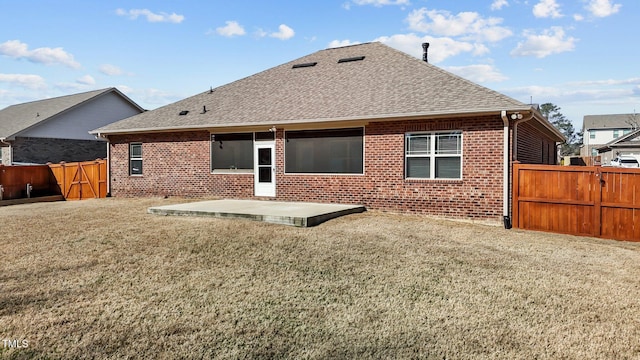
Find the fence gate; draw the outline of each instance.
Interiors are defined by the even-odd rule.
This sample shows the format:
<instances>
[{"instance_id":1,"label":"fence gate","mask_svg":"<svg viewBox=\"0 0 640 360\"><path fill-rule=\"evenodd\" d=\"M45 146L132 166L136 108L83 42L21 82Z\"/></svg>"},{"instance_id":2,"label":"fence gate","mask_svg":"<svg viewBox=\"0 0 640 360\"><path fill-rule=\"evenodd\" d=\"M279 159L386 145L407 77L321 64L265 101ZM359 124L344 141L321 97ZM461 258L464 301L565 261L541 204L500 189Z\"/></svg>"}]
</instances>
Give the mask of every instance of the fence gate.
<instances>
[{"instance_id":1,"label":"fence gate","mask_svg":"<svg viewBox=\"0 0 640 360\"><path fill-rule=\"evenodd\" d=\"M513 226L518 228L633 241L640 241L640 169L631 169L604 167L559 166L515 164L513 168Z\"/></svg>"},{"instance_id":2,"label":"fence gate","mask_svg":"<svg viewBox=\"0 0 640 360\"><path fill-rule=\"evenodd\" d=\"M63 196L68 200L78 200L90 198L102 198L106 197L107 191L107 181L106 160L96 160L87 162L67 163L51 164L49 165Z\"/></svg>"}]
</instances>

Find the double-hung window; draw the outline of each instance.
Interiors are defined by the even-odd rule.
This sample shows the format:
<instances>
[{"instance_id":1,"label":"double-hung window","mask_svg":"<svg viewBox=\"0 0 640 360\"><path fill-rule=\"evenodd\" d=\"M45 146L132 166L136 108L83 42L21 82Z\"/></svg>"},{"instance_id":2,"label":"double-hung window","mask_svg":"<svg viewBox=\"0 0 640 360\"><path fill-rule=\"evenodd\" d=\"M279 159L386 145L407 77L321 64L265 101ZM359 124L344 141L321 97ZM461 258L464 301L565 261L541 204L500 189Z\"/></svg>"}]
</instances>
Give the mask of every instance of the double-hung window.
<instances>
[{"instance_id":1,"label":"double-hung window","mask_svg":"<svg viewBox=\"0 0 640 360\"><path fill-rule=\"evenodd\" d=\"M462 179L462 133L458 131L455 132L411 133L405 134L405 177L415 179Z\"/></svg>"},{"instance_id":2,"label":"double-hung window","mask_svg":"<svg viewBox=\"0 0 640 360\"><path fill-rule=\"evenodd\" d=\"M130 154L129 171L129 175L143 175L143 166L142 147L142 143L130 143L129 156Z\"/></svg>"}]
</instances>

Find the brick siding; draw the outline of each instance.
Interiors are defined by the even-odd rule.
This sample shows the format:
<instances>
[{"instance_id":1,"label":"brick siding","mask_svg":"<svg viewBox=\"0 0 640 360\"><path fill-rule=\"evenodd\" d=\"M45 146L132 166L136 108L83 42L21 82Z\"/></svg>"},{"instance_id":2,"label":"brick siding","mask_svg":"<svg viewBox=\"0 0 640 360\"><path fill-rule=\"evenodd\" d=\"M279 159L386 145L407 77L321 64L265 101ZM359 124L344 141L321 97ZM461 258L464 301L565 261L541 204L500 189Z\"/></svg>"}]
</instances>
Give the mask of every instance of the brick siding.
<instances>
[{"instance_id":1,"label":"brick siding","mask_svg":"<svg viewBox=\"0 0 640 360\"><path fill-rule=\"evenodd\" d=\"M33 163L44 164L48 162L52 163L90 161L100 158L106 158L107 154L107 143L104 141L80 140L21 137L17 137L12 143L13 163Z\"/></svg>"},{"instance_id":2,"label":"brick siding","mask_svg":"<svg viewBox=\"0 0 640 360\"><path fill-rule=\"evenodd\" d=\"M459 218L500 220L502 214L503 124L499 117L462 118L449 121L419 121L373 122L365 127L365 169L363 175L316 175L284 174L284 131L279 129L276 135L276 168L277 200L349 203L362 204L371 209L428 214ZM111 136L111 192L113 196L173 196L206 197L215 196L244 199L253 198L253 174L212 174L210 170L210 133L206 131L117 136ZM437 130L463 130L463 180L408 180L404 178L404 133ZM129 142L143 142L143 176L128 176Z\"/></svg>"}]
</instances>

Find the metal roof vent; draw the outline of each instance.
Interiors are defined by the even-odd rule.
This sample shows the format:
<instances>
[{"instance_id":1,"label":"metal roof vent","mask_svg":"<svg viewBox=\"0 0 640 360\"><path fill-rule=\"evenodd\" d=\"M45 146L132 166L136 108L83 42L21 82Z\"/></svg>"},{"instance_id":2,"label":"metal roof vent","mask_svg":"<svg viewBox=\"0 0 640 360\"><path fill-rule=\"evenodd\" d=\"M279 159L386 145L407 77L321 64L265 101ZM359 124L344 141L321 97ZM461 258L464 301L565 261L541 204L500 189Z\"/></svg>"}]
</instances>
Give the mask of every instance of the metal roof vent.
<instances>
[{"instance_id":1,"label":"metal roof vent","mask_svg":"<svg viewBox=\"0 0 640 360\"><path fill-rule=\"evenodd\" d=\"M182 116L186 115L190 112L188 110L184 110L180 112L179 115Z\"/></svg>"},{"instance_id":2,"label":"metal roof vent","mask_svg":"<svg viewBox=\"0 0 640 360\"><path fill-rule=\"evenodd\" d=\"M316 63L318 62L312 62L308 63L294 64L292 67L293 69L298 68L312 67L318 64Z\"/></svg>"},{"instance_id":3,"label":"metal roof vent","mask_svg":"<svg viewBox=\"0 0 640 360\"><path fill-rule=\"evenodd\" d=\"M365 56L359 56L357 57L343 58L338 60L338 63L343 63L347 62L360 61L365 59Z\"/></svg>"}]
</instances>

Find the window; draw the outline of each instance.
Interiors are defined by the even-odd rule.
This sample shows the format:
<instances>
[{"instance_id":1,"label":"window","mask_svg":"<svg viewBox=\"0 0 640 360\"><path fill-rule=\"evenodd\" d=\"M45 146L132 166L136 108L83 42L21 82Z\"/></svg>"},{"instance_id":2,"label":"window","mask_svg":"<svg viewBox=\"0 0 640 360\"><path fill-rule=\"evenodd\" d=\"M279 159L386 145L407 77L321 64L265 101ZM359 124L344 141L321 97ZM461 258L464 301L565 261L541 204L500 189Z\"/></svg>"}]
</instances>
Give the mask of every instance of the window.
<instances>
[{"instance_id":1,"label":"window","mask_svg":"<svg viewBox=\"0 0 640 360\"><path fill-rule=\"evenodd\" d=\"M589 137L590 139L594 139L596 138L596 134L595 130L589 130Z\"/></svg>"},{"instance_id":2,"label":"window","mask_svg":"<svg viewBox=\"0 0 640 360\"><path fill-rule=\"evenodd\" d=\"M239 169L252 171L253 167L253 133L232 133L228 134L211 134L211 162L212 170L234 170Z\"/></svg>"},{"instance_id":3,"label":"window","mask_svg":"<svg viewBox=\"0 0 640 360\"><path fill-rule=\"evenodd\" d=\"M449 133L422 133L406 134L405 139L405 174L406 178L430 179L462 179L462 136L461 132L451 132Z\"/></svg>"},{"instance_id":4,"label":"window","mask_svg":"<svg viewBox=\"0 0 640 360\"><path fill-rule=\"evenodd\" d=\"M143 175L143 168L142 147L142 143L130 143L130 158L129 171L130 175Z\"/></svg>"},{"instance_id":5,"label":"window","mask_svg":"<svg viewBox=\"0 0 640 360\"><path fill-rule=\"evenodd\" d=\"M285 152L285 173L330 174L363 174L363 138L364 132L363 128L352 128L350 129L316 130L306 131L290 131L286 133Z\"/></svg>"},{"instance_id":6,"label":"window","mask_svg":"<svg viewBox=\"0 0 640 360\"><path fill-rule=\"evenodd\" d=\"M632 130L630 129L624 129L623 131L623 135L627 135L627 134L631 133Z\"/></svg>"},{"instance_id":7,"label":"window","mask_svg":"<svg viewBox=\"0 0 640 360\"><path fill-rule=\"evenodd\" d=\"M620 134L619 130L615 129L617 130L613 130L613 136L614 138L618 138L620 135Z\"/></svg>"}]
</instances>

